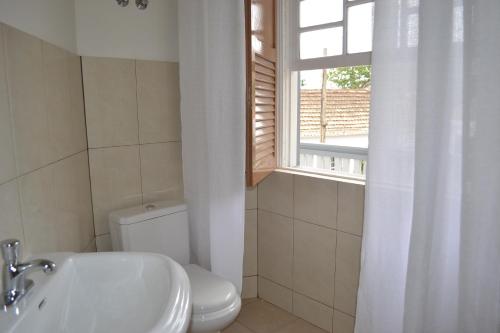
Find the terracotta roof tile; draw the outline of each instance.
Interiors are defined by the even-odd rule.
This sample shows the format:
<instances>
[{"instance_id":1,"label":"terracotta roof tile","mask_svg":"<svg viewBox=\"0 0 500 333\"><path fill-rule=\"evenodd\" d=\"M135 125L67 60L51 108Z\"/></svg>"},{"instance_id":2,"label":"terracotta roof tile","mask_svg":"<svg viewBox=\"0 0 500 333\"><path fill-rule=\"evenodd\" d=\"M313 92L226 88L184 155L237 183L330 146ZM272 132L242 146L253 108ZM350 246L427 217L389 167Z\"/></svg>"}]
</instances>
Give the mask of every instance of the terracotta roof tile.
<instances>
[{"instance_id":1,"label":"terracotta roof tile","mask_svg":"<svg viewBox=\"0 0 500 333\"><path fill-rule=\"evenodd\" d=\"M326 114L328 123L327 128L327 136L358 135L368 134L368 129L370 105L370 90L366 89L329 89L327 92L327 109ZM321 90L303 89L300 96L300 116L301 126L300 131L302 137L319 137L320 133Z\"/></svg>"}]
</instances>

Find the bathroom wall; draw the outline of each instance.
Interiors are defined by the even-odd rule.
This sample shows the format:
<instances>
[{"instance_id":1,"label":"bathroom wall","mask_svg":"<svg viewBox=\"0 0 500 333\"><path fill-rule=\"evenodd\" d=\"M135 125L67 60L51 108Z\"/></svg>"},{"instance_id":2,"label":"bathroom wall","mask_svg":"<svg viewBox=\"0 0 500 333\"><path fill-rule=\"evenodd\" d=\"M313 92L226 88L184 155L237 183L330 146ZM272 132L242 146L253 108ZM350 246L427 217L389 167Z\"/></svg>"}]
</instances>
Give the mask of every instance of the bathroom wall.
<instances>
[{"instance_id":1,"label":"bathroom wall","mask_svg":"<svg viewBox=\"0 0 500 333\"><path fill-rule=\"evenodd\" d=\"M30 199L38 214L25 211L30 223L38 227L41 233L57 232L46 226L43 220L59 214L42 206L44 197L27 197L36 190L26 186L44 185L42 193L58 192L61 185L48 174L27 184L16 179L47 165L52 165L70 153L75 154L72 139L63 136L78 136L82 139L78 149L86 167L86 191L75 190L74 196L61 192L63 197L71 198L77 195L88 196L87 200L80 200L82 204L88 204L87 210L91 224L93 213L97 224L89 226L90 236L86 236L87 230L81 227L86 248L74 243L77 236L57 225L61 232L68 232L68 240L58 240L61 245L49 249L78 251L95 249L95 239L101 250L110 250L107 214L112 210L151 201L182 197L182 168L180 142L179 92L178 66L176 62L178 58L177 35L177 9L175 0L152 2L147 11L138 11L133 2L126 8L119 8L114 1L107 2L88 0L65 1L23 0L15 2L0 0L0 19L45 40L73 51L80 48L79 52L90 56L82 59L85 72L85 98L86 110L84 110L81 59L73 54L71 65L64 69L56 68L51 72L42 67L43 80L27 80L25 72L11 70L11 78L22 80L21 84L30 84L22 94L22 105L33 110L19 113L23 123L32 119L33 126L27 130L17 128L15 114L10 127L11 110L8 99L1 98L3 118L8 119L0 124L3 137L20 136L11 140L2 140L0 144L0 162L5 165L0 172L0 185L7 193L0 195L5 206L12 207ZM38 102L30 105L28 101L46 98L39 93L47 90L48 102L62 108L68 99L67 88L78 89L80 119L76 119L76 113L65 115L59 111L45 121ZM24 230L20 224L22 211L20 207L17 215L10 208L8 222L0 221L0 238L14 237L24 238ZM64 62L63 56L48 48L47 43L35 38L46 53L40 52L41 63ZM20 58L38 56L33 47L21 43L16 55ZM51 147L46 148L43 136L60 128L61 134L50 142ZM45 236L33 250L48 248L49 237ZM56 82L65 75L69 76L78 86ZM13 192L17 193L17 182L23 195L14 202ZM18 150L14 159L5 157L10 155L9 149ZM92 192L89 176L89 163L92 171ZM126 59L154 59L162 61L131 60ZM52 113L50 104L43 112ZM100 58L91 56L112 56L117 58ZM25 70L37 74L38 68ZM45 154L54 147L57 153ZM66 56L68 52L55 48ZM45 60L50 55L58 59ZM72 180L82 178L72 175ZM69 118L60 120L54 116ZM87 151L87 130L89 146ZM58 199L58 204L66 201Z\"/></svg>"},{"instance_id":2,"label":"bathroom wall","mask_svg":"<svg viewBox=\"0 0 500 333\"><path fill-rule=\"evenodd\" d=\"M4 24L0 25L0 239L17 238L22 241L25 255L56 251L82 251L95 249L88 161L80 57L74 54Z\"/></svg>"},{"instance_id":3,"label":"bathroom wall","mask_svg":"<svg viewBox=\"0 0 500 333\"><path fill-rule=\"evenodd\" d=\"M258 252L258 296L330 332L341 333L353 332L359 274L361 242L364 204L364 185L355 183L340 182L325 178L297 175L276 171L258 186L257 232Z\"/></svg>"},{"instance_id":4,"label":"bathroom wall","mask_svg":"<svg viewBox=\"0 0 500 333\"><path fill-rule=\"evenodd\" d=\"M83 57L82 62L91 180L97 249L101 251L111 250L108 221L108 215L110 211L159 200L183 198L181 143L181 126L180 121L178 63L167 62L91 57Z\"/></svg>"},{"instance_id":5,"label":"bathroom wall","mask_svg":"<svg viewBox=\"0 0 500 333\"><path fill-rule=\"evenodd\" d=\"M158 0L150 1L147 10L138 10L135 5L135 1L131 0L127 7L119 7L114 0L103 1L99 0L75 0L76 26L76 36L78 47L78 53L83 56L92 56L137 59L168 61L178 62L178 56L177 0Z\"/></svg>"},{"instance_id":6,"label":"bathroom wall","mask_svg":"<svg viewBox=\"0 0 500 333\"><path fill-rule=\"evenodd\" d=\"M75 20L75 5L74 0L0 0L0 21L8 25L74 53L78 53L77 50Z\"/></svg>"}]
</instances>

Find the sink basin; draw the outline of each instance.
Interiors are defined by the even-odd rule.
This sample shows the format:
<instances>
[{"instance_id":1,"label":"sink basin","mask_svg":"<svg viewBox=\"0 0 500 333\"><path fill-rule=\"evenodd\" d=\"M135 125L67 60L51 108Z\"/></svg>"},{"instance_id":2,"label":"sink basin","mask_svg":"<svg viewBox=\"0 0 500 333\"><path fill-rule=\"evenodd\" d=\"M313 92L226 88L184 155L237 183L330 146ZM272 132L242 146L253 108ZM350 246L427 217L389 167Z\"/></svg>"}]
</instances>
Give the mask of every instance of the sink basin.
<instances>
[{"instance_id":1,"label":"sink basin","mask_svg":"<svg viewBox=\"0 0 500 333\"><path fill-rule=\"evenodd\" d=\"M191 295L189 279L182 267L174 261L166 256L156 254L130 253L93 253L83 254L61 253L39 256L57 263L57 272L48 276L40 272L34 273L28 277L34 280L35 285L29 293L14 306L0 312L0 332L11 333L63 333L179 333L187 331L191 315Z\"/></svg>"}]
</instances>

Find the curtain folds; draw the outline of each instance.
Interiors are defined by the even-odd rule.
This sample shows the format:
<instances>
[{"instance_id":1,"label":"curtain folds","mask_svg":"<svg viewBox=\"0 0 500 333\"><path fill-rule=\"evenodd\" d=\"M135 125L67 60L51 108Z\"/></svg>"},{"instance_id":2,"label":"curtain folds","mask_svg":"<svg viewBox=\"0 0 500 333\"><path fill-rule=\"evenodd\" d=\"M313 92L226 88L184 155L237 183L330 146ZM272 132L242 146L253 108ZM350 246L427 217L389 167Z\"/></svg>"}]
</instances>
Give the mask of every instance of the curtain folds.
<instances>
[{"instance_id":1,"label":"curtain folds","mask_svg":"<svg viewBox=\"0 0 500 333\"><path fill-rule=\"evenodd\" d=\"M488 0L377 0L375 14L370 142L361 273L357 310L356 333L397 333L446 332L487 333L500 332L500 170L500 104L497 99L500 91L500 2Z\"/></svg>"},{"instance_id":2,"label":"curtain folds","mask_svg":"<svg viewBox=\"0 0 500 333\"><path fill-rule=\"evenodd\" d=\"M233 282L241 292L242 276L244 235L244 211L245 189L244 185L245 151L245 84L244 13L243 0L183 0L178 2L179 44L183 169L185 197L188 207L192 261Z\"/></svg>"}]
</instances>

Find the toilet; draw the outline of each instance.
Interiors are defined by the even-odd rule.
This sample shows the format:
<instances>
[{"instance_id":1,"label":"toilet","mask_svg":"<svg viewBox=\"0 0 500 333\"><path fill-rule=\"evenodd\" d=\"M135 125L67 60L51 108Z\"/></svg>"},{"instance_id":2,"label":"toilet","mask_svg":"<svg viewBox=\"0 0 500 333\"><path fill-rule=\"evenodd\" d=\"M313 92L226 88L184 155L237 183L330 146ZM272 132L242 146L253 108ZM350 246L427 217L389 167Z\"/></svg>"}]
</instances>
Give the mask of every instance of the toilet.
<instances>
[{"instance_id":1,"label":"toilet","mask_svg":"<svg viewBox=\"0 0 500 333\"><path fill-rule=\"evenodd\" d=\"M162 201L112 212L109 217L109 221L113 251L151 252L163 254L168 256L183 265L190 280L192 292L192 314L190 328L191 333L205 333L218 332L230 324L237 316L241 307L241 300L235 286L230 282L190 262L189 232L186 203L180 201Z\"/></svg>"}]
</instances>

